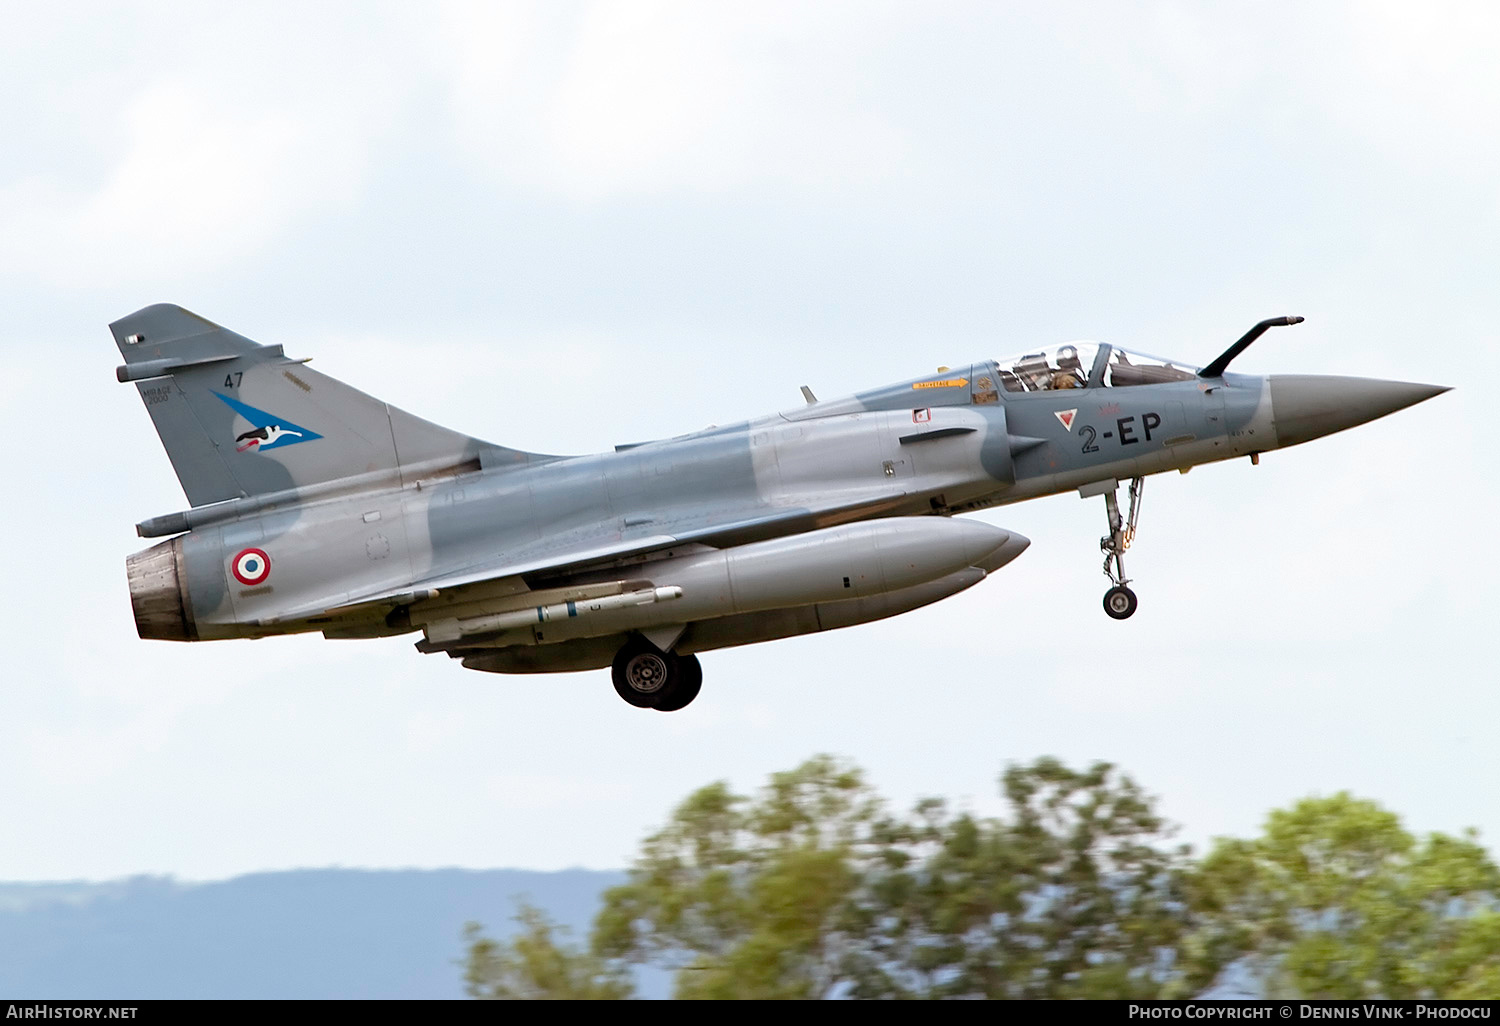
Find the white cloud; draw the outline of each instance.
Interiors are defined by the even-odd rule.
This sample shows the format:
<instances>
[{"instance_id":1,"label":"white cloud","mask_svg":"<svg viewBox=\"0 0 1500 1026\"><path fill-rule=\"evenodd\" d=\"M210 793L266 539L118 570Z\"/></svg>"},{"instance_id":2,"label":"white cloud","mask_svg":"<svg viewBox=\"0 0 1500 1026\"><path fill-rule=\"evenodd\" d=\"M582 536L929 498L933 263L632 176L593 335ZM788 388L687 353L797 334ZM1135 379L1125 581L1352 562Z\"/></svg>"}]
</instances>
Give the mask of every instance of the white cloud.
<instances>
[{"instance_id":1,"label":"white cloud","mask_svg":"<svg viewBox=\"0 0 1500 1026\"><path fill-rule=\"evenodd\" d=\"M1500 9L1489 3L1461 2L1415 5L1383 0L1373 4L1357 4L1338 28L1351 33L1350 66L1324 79L1330 109L1389 157L1418 168L1493 183L1500 142L1489 128L1500 121L1500 79L1493 71L1494 54L1500 46Z\"/></svg>"},{"instance_id":2,"label":"white cloud","mask_svg":"<svg viewBox=\"0 0 1500 1026\"><path fill-rule=\"evenodd\" d=\"M321 211L351 208L361 192L373 152L415 74L401 75L402 18L389 18L357 46L329 49L321 38L332 28L328 15L298 15L299 31L292 33L274 11L255 16L233 11L210 15L161 6L124 20L106 47L100 40L75 40L48 71L57 84L47 91L36 88L27 63L0 71L0 86L24 96L32 132L0 175L0 270L71 288L139 283L211 273Z\"/></svg>"},{"instance_id":3,"label":"white cloud","mask_svg":"<svg viewBox=\"0 0 1500 1026\"><path fill-rule=\"evenodd\" d=\"M122 116L127 140L107 180L94 190L73 191L42 180L28 180L0 191L0 235L9 240L0 253L0 266L13 273L27 268L54 279L129 279L144 273L178 275L256 244L283 228L299 204L291 201L288 167L303 131L292 119L270 112L230 112L210 106L200 94L181 83L156 85L134 99Z\"/></svg>"},{"instance_id":4,"label":"white cloud","mask_svg":"<svg viewBox=\"0 0 1500 1026\"><path fill-rule=\"evenodd\" d=\"M449 7L435 59L448 76L461 142L488 167L527 184L582 200L677 190L711 194L768 182L838 189L885 180L911 156L901 132L858 94L859 69L877 56L874 46L894 32L894 8L867 4L738 8L722 5L649 3L596 3L580 9Z\"/></svg>"}]
</instances>

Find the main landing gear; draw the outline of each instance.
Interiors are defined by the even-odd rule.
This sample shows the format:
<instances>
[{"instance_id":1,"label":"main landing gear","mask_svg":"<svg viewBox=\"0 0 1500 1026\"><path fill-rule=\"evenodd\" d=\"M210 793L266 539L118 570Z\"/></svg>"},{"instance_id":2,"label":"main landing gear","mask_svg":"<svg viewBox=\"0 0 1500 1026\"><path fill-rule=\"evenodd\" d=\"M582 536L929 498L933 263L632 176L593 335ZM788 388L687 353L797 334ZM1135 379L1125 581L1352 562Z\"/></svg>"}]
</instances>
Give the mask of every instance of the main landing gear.
<instances>
[{"instance_id":1,"label":"main landing gear","mask_svg":"<svg viewBox=\"0 0 1500 1026\"><path fill-rule=\"evenodd\" d=\"M1144 478L1134 478L1130 482L1128 516L1122 520L1117 499L1117 488L1104 494L1111 533L1101 538L1100 546L1105 555L1103 571L1114 585L1104 594L1103 605L1106 613L1114 619L1123 620L1133 615L1138 605L1138 598L1128 586L1129 580L1124 573L1123 556L1135 536Z\"/></svg>"},{"instance_id":2,"label":"main landing gear","mask_svg":"<svg viewBox=\"0 0 1500 1026\"><path fill-rule=\"evenodd\" d=\"M702 679L701 664L695 655L680 655L672 651L663 652L641 636L633 636L616 654L612 667L612 676L615 689L624 700L633 706L667 712L680 710L693 701L701 689Z\"/></svg>"}]
</instances>

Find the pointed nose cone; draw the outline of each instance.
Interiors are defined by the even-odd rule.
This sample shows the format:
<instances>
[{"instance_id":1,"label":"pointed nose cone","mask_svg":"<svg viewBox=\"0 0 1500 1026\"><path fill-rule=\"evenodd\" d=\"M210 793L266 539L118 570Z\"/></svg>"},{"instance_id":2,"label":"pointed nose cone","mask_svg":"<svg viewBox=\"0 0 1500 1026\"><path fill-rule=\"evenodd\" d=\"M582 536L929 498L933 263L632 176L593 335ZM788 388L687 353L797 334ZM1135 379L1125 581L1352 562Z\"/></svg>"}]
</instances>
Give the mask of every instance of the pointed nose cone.
<instances>
[{"instance_id":1,"label":"pointed nose cone","mask_svg":"<svg viewBox=\"0 0 1500 1026\"><path fill-rule=\"evenodd\" d=\"M1447 391L1448 387L1403 382L1336 376L1292 375L1273 375L1269 378L1272 412L1279 445L1285 448L1359 425L1405 408Z\"/></svg>"}]
</instances>

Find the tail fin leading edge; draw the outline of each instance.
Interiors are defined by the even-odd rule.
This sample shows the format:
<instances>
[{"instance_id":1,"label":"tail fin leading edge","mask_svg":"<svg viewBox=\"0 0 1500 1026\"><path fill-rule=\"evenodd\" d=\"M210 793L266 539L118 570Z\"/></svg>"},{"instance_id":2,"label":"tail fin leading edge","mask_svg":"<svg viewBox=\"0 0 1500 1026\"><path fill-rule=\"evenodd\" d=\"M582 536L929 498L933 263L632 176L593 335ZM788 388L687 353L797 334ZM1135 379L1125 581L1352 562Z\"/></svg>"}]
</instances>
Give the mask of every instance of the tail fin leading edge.
<instances>
[{"instance_id":1,"label":"tail fin leading edge","mask_svg":"<svg viewBox=\"0 0 1500 1026\"><path fill-rule=\"evenodd\" d=\"M505 449L422 420L283 356L282 346L262 346L178 306L158 303L109 325L126 363L116 371L121 382L135 382L191 506L309 486L354 476L419 468L425 473L444 465L457 466L473 460L525 463L532 454Z\"/></svg>"}]
</instances>

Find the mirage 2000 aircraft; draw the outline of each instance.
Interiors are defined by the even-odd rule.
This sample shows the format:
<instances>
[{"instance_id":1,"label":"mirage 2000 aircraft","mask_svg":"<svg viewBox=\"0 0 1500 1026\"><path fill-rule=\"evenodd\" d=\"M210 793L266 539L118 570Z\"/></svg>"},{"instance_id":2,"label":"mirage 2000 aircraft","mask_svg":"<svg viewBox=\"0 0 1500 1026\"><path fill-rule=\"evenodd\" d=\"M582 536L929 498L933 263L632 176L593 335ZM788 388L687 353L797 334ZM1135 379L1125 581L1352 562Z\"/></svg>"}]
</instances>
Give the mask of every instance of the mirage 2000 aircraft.
<instances>
[{"instance_id":1,"label":"mirage 2000 aircraft","mask_svg":"<svg viewBox=\"0 0 1500 1026\"><path fill-rule=\"evenodd\" d=\"M507 674L611 668L616 691L633 706L672 712L693 701L703 680L697 653L854 625L916 609L968 589L1021 554L1030 542L1016 533L952 515L1073 490L1106 503L1104 612L1123 620L1137 609L1122 561L1135 529L1144 477L1290 446L1373 420L1446 391L1440 386L1344 377L1228 374L1229 363L1268 328L1298 323L1298 316L1265 320L1201 369L1096 343L1075 343L954 369L825 402L803 387L805 406L754 420L587 456L540 455L495 445L419 419L175 305L154 305L110 325L125 362L116 377L137 387L192 507L137 524L141 537L175 536L127 559L128 584L140 637L187 642L319 631L327 638L373 638L420 631L419 652L448 654L467 668ZM1116 499L1121 481L1129 481L1126 513Z\"/></svg>"}]
</instances>

